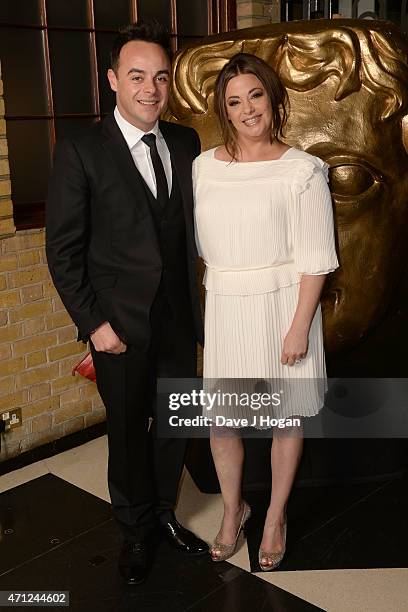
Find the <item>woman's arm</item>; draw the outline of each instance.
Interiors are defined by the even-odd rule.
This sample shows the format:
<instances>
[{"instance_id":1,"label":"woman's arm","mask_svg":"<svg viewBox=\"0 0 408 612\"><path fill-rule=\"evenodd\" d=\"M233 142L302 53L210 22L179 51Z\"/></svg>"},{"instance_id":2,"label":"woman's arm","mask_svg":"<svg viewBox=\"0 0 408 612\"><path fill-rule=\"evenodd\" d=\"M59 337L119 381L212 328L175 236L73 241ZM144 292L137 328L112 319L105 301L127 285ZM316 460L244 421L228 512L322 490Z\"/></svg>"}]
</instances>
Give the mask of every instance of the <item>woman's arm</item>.
<instances>
[{"instance_id":1,"label":"woman's arm","mask_svg":"<svg viewBox=\"0 0 408 612\"><path fill-rule=\"evenodd\" d=\"M303 274L301 280L300 285L298 302L294 317L290 328L284 340L283 345L281 359L281 364L294 365L295 361L302 358L306 355L308 348L308 336L311 324L317 308L326 277L326 274L318 275L309 275Z\"/></svg>"},{"instance_id":2,"label":"woman's arm","mask_svg":"<svg viewBox=\"0 0 408 612\"><path fill-rule=\"evenodd\" d=\"M293 237L295 266L301 277L298 302L291 326L283 342L281 363L292 366L296 360L302 359L306 355L308 348L308 338L310 327L318 305L327 274L335 270L339 266L336 254L333 223L333 213L331 197L327 182L327 167L323 164L322 168L315 167L301 191L297 200L297 205L293 207Z\"/></svg>"}]
</instances>

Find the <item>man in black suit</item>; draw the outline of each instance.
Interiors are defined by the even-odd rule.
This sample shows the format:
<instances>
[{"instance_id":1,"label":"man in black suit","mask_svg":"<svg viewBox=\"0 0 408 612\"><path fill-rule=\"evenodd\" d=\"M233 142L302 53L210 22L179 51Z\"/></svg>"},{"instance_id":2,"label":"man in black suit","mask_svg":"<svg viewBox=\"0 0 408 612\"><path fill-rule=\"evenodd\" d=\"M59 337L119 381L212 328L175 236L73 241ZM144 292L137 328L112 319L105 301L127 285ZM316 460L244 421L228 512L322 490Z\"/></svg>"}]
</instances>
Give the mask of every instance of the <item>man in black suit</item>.
<instances>
[{"instance_id":1,"label":"man in black suit","mask_svg":"<svg viewBox=\"0 0 408 612\"><path fill-rule=\"evenodd\" d=\"M111 87L117 93L115 113L76 138L66 139L58 144L49 189L47 208L47 258L54 283L79 332L78 339L90 342L99 391L107 410L109 454L108 479L113 511L124 539L118 568L128 584L140 583L147 576L153 532L157 524L175 546L189 553L200 554L208 550L207 545L178 523L174 514L179 479L182 472L186 439L160 439L155 436L155 421L148 432L149 417L154 416L156 382L158 377L194 377L196 373L196 337L202 342L202 326L196 275L196 253L193 230L192 161L200 152L199 138L194 130L158 120L167 104L170 78L169 37L156 22L139 22L120 31L113 47L108 75Z\"/></svg>"}]
</instances>

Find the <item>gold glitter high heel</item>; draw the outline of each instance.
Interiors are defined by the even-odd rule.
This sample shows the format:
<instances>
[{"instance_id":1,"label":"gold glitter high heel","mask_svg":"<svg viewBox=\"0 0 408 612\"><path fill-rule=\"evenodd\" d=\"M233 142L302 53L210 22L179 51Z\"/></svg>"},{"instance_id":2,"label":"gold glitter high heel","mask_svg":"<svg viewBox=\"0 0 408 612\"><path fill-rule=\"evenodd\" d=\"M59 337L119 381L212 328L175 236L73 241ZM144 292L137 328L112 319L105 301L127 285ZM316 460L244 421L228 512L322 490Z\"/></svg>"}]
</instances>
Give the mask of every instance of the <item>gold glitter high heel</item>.
<instances>
[{"instance_id":1,"label":"gold glitter high heel","mask_svg":"<svg viewBox=\"0 0 408 612\"><path fill-rule=\"evenodd\" d=\"M285 521L283 529L283 536L284 544L283 551L279 553L269 552L265 551L260 548L258 558L259 566L262 571L269 571L277 569L284 557L286 550L286 541L287 525L287 521ZM262 564L262 559L266 559L266 564Z\"/></svg>"},{"instance_id":2,"label":"gold glitter high heel","mask_svg":"<svg viewBox=\"0 0 408 612\"><path fill-rule=\"evenodd\" d=\"M251 509L248 504L244 500L244 507L239 527L238 528L236 536L234 543L230 544L225 544L219 541L217 536L214 541L210 549L210 554L213 561L216 562L224 561L233 556L236 550L238 539L240 534L243 529L246 522L251 516ZM216 551L219 553L214 558L212 553Z\"/></svg>"}]
</instances>

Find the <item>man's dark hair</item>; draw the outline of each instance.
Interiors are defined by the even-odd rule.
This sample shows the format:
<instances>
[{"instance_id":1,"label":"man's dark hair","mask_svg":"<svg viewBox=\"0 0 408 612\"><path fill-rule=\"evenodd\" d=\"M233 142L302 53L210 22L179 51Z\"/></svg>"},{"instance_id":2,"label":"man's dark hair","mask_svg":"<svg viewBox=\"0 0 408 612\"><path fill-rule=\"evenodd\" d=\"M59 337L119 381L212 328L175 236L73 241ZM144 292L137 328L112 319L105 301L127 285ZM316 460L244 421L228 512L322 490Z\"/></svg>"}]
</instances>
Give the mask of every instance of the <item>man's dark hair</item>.
<instances>
[{"instance_id":1,"label":"man's dark hair","mask_svg":"<svg viewBox=\"0 0 408 612\"><path fill-rule=\"evenodd\" d=\"M116 72L118 67L120 51L125 44L129 42L138 40L157 44L161 46L167 54L171 61L171 47L169 34L165 27L155 19L140 20L136 23L128 25L120 29L118 35L114 41L112 48L110 57L111 63L111 68Z\"/></svg>"}]
</instances>

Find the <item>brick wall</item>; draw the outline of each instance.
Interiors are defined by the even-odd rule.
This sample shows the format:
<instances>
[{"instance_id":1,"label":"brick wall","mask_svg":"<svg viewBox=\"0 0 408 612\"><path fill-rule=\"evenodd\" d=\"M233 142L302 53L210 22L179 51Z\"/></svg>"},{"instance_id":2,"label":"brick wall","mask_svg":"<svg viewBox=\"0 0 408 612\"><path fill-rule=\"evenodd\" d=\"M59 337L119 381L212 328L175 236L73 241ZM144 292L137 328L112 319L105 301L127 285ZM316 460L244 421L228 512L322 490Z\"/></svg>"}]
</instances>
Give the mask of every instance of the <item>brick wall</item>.
<instances>
[{"instance_id":1,"label":"brick wall","mask_svg":"<svg viewBox=\"0 0 408 612\"><path fill-rule=\"evenodd\" d=\"M237 25L238 29L257 26L280 21L280 0L237 0Z\"/></svg>"},{"instance_id":2,"label":"brick wall","mask_svg":"<svg viewBox=\"0 0 408 612\"><path fill-rule=\"evenodd\" d=\"M22 407L23 426L4 433L0 460L8 459L32 448L46 443L104 420L105 413L95 385L80 377L71 375L72 366L85 354L86 347L81 343L76 342L76 330L56 293L49 275L45 257L45 230L33 230L16 233L13 223L5 121L2 84L0 79L0 315L0 412L16 407Z\"/></svg>"},{"instance_id":3,"label":"brick wall","mask_svg":"<svg viewBox=\"0 0 408 612\"><path fill-rule=\"evenodd\" d=\"M0 236L7 235L12 235L16 232L13 220L13 214L11 198L11 187L9 174L8 151L6 135L6 128L4 116L3 83L1 79L1 66L0 69ZM2 286L0 283L0 290L2 290Z\"/></svg>"}]
</instances>

